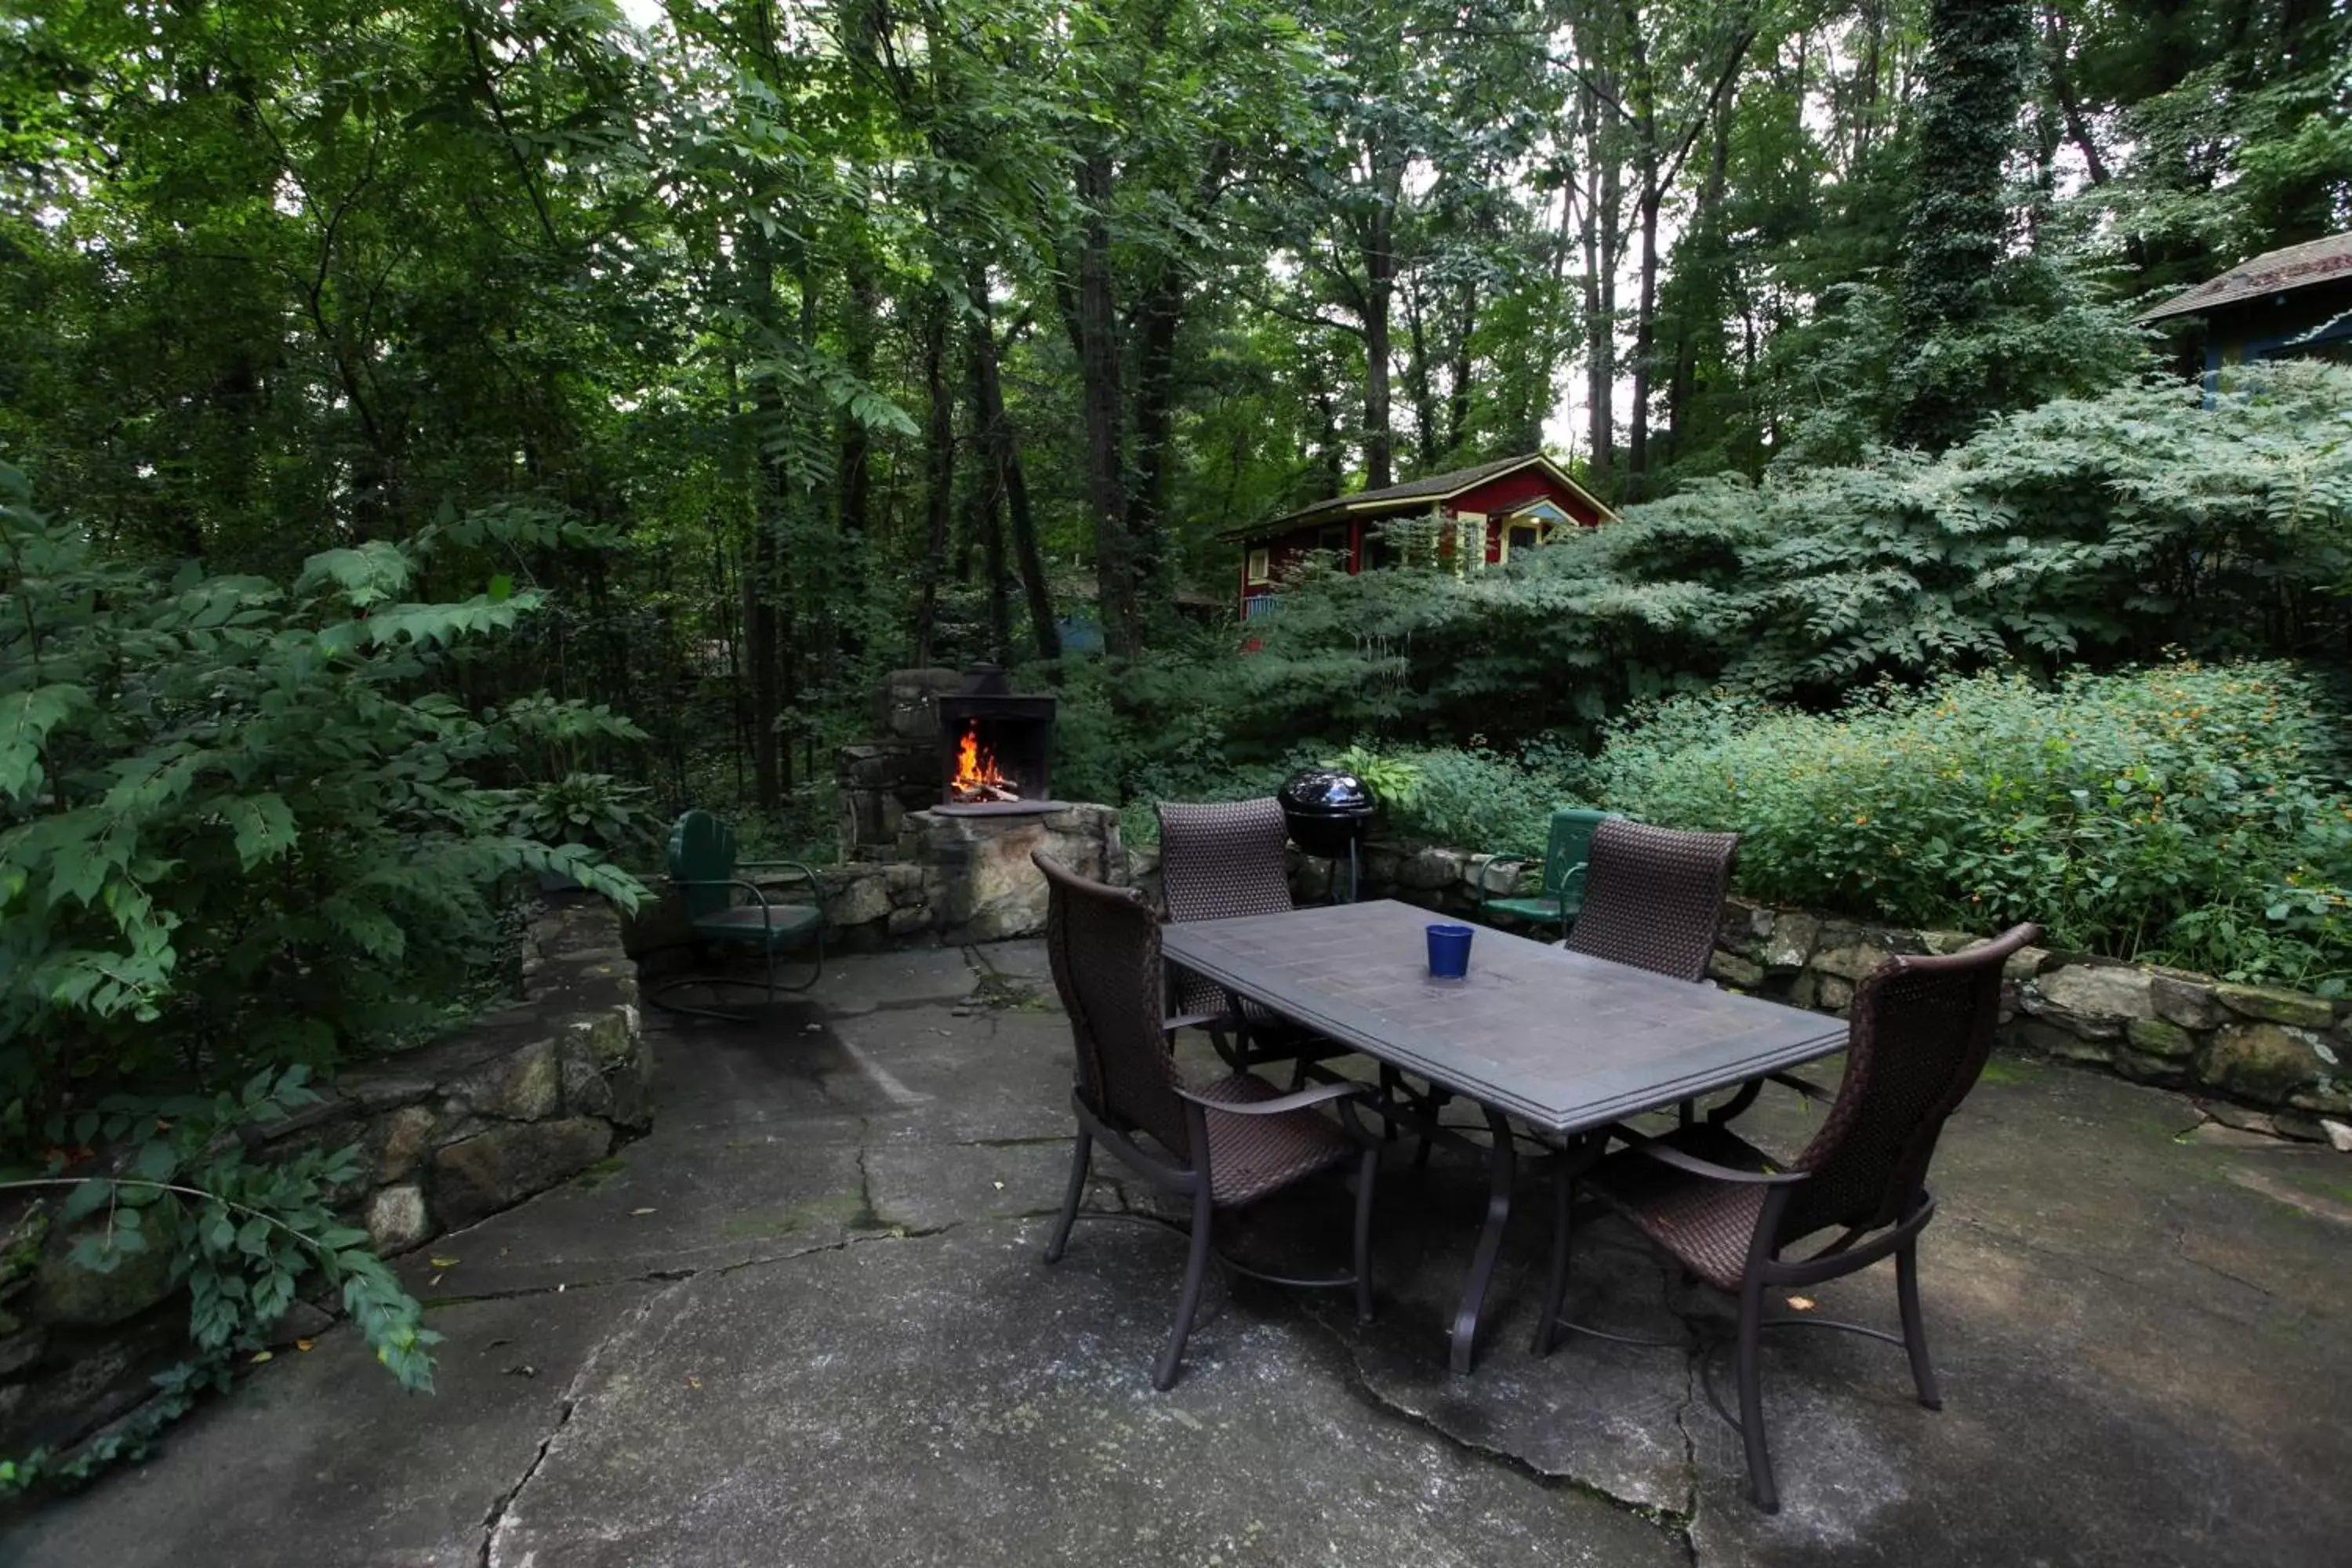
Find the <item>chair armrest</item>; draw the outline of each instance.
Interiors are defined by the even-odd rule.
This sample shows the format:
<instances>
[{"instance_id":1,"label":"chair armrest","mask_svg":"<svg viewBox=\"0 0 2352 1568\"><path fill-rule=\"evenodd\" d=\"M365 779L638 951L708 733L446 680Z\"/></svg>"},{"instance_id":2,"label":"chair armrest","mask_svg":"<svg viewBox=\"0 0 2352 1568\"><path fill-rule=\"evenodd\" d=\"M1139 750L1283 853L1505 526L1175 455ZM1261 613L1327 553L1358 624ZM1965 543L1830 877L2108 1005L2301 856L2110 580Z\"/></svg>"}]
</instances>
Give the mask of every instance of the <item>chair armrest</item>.
<instances>
[{"instance_id":1,"label":"chair armrest","mask_svg":"<svg viewBox=\"0 0 2352 1568\"><path fill-rule=\"evenodd\" d=\"M772 869L782 868L795 871L802 878L814 884L818 880L816 874L806 863L789 859L737 861L737 869Z\"/></svg>"},{"instance_id":2,"label":"chair armrest","mask_svg":"<svg viewBox=\"0 0 2352 1568\"><path fill-rule=\"evenodd\" d=\"M1776 1186L1792 1185L1809 1178L1808 1172L1758 1172L1738 1170L1706 1161L1619 1123L1607 1128L1607 1135L1623 1141L1630 1148L1650 1159L1693 1174L1735 1184Z\"/></svg>"},{"instance_id":3,"label":"chair armrest","mask_svg":"<svg viewBox=\"0 0 2352 1568\"><path fill-rule=\"evenodd\" d=\"M717 879L668 879L671 885L683 888L698 887L725 887L744 890L751 895L752 907L757 907L762 914L762 931L773 931L773 923L771 911L775 906L770 904L763 890L755 883L740 878Z\"/></svg>"},{"instance_id":4,"label":"chair armrest","mask_svg":"<svg viewBox=\"0 0 2352 1568\"><path fill-rule=\"evenodd\" d=\"M1251 1102L1233 1102L1209 1099L1179 1086L1176 1092L1184 1100L1202 1107L1204 1111L1251 1116L1266 1116L1283 1114L1321 1103L1370 1094L1371 1086L1348 1079L1340 1082L1328 1082L1266 1100Z\"/></svg>"}]
</instances>

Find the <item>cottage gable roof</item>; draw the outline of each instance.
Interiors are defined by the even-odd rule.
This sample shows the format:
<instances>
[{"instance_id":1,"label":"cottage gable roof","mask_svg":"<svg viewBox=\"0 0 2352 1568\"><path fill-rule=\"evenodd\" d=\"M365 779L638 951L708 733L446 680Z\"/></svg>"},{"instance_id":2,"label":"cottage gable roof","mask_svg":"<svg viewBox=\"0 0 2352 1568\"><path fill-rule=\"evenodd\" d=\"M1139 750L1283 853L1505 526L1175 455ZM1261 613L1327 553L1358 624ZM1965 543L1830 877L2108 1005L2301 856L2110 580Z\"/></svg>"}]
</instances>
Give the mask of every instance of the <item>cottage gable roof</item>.
<instances>
[{"instance_id":1,"label":"cottage gable roof","mask_svg":"<svg viewBox=\"0 0 2352 1568\"><path fill-rule=\"evenodd\" d=\"M1472 489L1529 467L1541 466L1570 493L1587 503L1601 520L1614 520L1612 511L1541 453L1514 456L1366 491L1333 498L1264 522L1230 529L1216 536L1223 541L1242 541L1281 534L1320 522L1390 514L1442 503Z\"/></svg>"},{"instance_id":2,"label":"cottage gable roof","mask_svg":"<svg viewBox=\"0 0 2352 1568\"><path fill-rule=\"evenodd\" d=\"M2221 306L2335 280L2352 280L2352 233L2345 233L2268 252L2186 290L2136 318L2142 323L2210 310Z\"/></svg>"}]
</instances>

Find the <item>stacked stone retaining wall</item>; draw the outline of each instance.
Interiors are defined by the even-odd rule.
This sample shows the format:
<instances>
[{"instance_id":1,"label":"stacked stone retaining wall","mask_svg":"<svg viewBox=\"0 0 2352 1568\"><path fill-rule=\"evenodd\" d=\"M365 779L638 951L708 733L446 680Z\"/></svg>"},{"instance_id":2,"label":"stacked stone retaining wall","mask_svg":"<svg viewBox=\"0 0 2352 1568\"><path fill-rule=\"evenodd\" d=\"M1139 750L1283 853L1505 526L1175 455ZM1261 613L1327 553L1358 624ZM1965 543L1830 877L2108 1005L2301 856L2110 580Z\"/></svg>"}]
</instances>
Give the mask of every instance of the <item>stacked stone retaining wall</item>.
<instances>
[{"instance_id":1,"label":"stacked stone retaining wall","mask_svg":"<svg viewBox=\"0 0 2352 1568\"><path fill-rule=\"evenodd\" d=\"M586 1171L651 1123L654 1059L640 1027L635 967L623 950L618 916L599 900L552 908L532 922L525 952L525 999L431 1046L342 1073L319 1102L253 1133L248 1156L260 1162L310 1149L361 1148L362 1179L338 1205L387 1254L410 1249ZM84 1269L68 1256L85 1226L55 1225L53 1199L0 1207L0 1459L39 1446L63 1450L134 1408L153 1394L150 1377L185 1353L188 1310L163 1248L129 1256L109 1274ZM325 1308L299 1300L278 1327L282 1343L325 1326Z\"/></svg>"}]
</instances>

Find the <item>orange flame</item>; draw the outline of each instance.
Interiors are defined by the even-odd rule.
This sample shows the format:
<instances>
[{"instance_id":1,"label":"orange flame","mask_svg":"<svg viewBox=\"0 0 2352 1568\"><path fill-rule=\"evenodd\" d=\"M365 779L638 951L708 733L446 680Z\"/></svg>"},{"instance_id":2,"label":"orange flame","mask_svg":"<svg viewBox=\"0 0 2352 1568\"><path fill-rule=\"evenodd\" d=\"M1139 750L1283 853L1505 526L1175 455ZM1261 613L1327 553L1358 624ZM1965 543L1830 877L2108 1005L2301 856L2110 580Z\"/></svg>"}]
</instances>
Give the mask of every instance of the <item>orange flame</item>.
<instances>
[{"instance_id":1,"label":"orange flame","mask_svg":"<svg viewBox=\"0 0 2352 1568\"><path fill-rule=\"evenodd\" d=\"M960 742L958 763L952 784L958 795L974 793L985 786L1009 787L1010 781L999 771L992 751L980 747L975 723L968 726Z\"/></svg>"}]
</instances>

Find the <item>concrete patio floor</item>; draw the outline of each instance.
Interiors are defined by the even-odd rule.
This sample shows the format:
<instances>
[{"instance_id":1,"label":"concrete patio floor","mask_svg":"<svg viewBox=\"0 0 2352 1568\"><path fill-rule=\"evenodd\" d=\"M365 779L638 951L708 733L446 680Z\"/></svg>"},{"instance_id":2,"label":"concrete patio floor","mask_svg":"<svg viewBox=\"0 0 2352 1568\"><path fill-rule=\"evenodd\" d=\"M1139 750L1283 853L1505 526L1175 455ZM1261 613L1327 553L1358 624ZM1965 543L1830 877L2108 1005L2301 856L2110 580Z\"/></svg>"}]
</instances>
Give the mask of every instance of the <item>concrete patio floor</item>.
<instances>
[{"instance_id":1,"label":"concrete patio floor","mask_svg":"<svg viewBox=\"0 0 2352 1568\"><path fill-rule=\"evenodd\" d=\"M403 1265L444 1334L437 1395L403 1396L346 1327L273 1362L169 1435L157 1458L13 1525L0 1562L59 1568L301 1564L1115 1563L1545 1564L2318 1564L2351 1562L2352 1157L2206 1129L2178 1096L2004 1057L1952 1122L1933 1179L1943 1210L1923 1242L1923 1283L1946 1408L1917 1407L1899 1350L1845 1335L1786 1333L1768 1342L1765 1392L1784 1511L1764 1517L1745 1502L1738 1440L1706 1406L1690 1355L1571 1337L1547 1361L1528 1353L1547 1210L1530 1185L1515 1217L1477 1372L1447 1373L1443 1335L1485 1196L1482 1173L1459 1152L1416 1174L1402 1146L1383 1170L1376 1256L1381 1317L1360 1330L1345 1298L1215 1283L1176 1389L1155 1394L1148 1373L1174 1303L1181 1242L1134 1219L1083 1224L1059 1268L1037 1258L1066 1170L1069 1042L1034 943L846 960L811 999L753 1028L658 1021L662 1103L655 1131L593 1173L431 1246ZM1601 1327L1658 1336L1728 1319L1605 1224L1580 1241L1572 1313ZM1296 1273L1342 1261L1346 1194L1337 1184L1286 1197L1236 1247ZM1814 1291L1822 1314L1894 1325L1890 1268ZM1791 1147L1822 1108L1769 1094L1750 1122ZM1091 1205L1109 1215L1145 1204L1100 1163Z\"/></svg>"}]
</instances>

